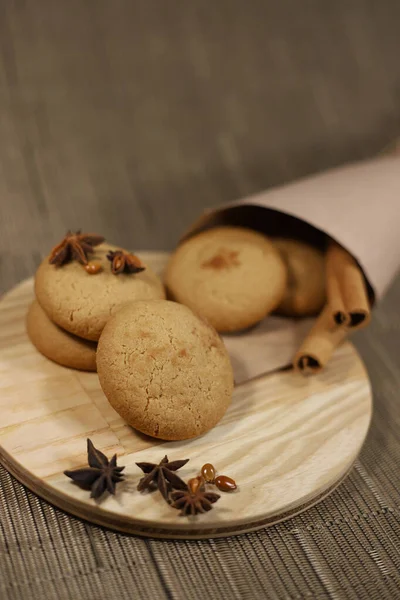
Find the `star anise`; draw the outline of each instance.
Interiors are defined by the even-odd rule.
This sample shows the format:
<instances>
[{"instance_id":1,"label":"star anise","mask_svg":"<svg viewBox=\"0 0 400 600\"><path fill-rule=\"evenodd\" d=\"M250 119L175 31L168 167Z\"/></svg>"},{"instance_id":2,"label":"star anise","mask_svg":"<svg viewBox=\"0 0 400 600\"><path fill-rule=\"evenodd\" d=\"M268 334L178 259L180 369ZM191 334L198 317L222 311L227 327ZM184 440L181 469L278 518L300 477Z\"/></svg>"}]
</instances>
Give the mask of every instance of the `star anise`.
<instances>
[{"instance_id":1,"label":"star anise","mask_svg":"<svg viewBox=\"0 0 400 600\"><path fill-rule=\"evenodd\" d=\"M53 248L49 258L49 262L57 266L60 266L73 260L77 261L83 265L87 265L88 261L88 254L94 252L94 247L100 244L104 241L104 237L94 234L81 233L80 229L75 233L68 231L65 237L60 244Z\"/></svg>"},{"instance_id":2,"label":"star anise","mask_svg":"<svg viewBox=\"0 0 400 600\"><path fill-rule=\"evenodd\" d=\"M191 485L185 490L175 490L170 493L171 506L176 509L180 510L180 516L188 516L206 512L212 509L212 504L218 501L220 495L213 492L206 491L204 480L202 480L199 485Z\"/></svg>"},{"instance_id":3,"label":"star anise","mask_svg":"<svg viewBox=\"0 0 400 600\"><path fill-rule=\"evenodd\" d=\"M188 489L187 485L175 472L186 464L189 459L182 460L178 460L170 462L167 456L164 457L159 464L143 462L135 463L145 474L145 476L141 478L137 487L138 491L157 489L158 488L165 500L169 503L169 494L173 489L186 490Z\"/></svg>"},{"instance_id":4,"label":"star anise","mask_svg":"<svg viewBox=\"0 0 400 600\"><path fill-rule=\"evenodd\" d=\"M123 480L124 475L122 473L124 466L117 466L117 456L116 454L109 460L100 450L96 449L90 439L87 440L88 459L89 467L72 470L67 470L63 473L83 487L91 489L91 498L99 498L106 490L111 494L115 494L116 484Z\"/></svg>"},{"instance_id":5,"label":"star anise","mask_svg":"<svg viewBox=\"0 0 400 600\"><path fill-rule=\"evenodd\" d=\"M108 260L111 262L111 267L112 273L116 275L124 272L127 273L138 273L145 270L145 267L141 261L137 256L133 254L127 253L121 250L114 251L110 251L107 255Z\"/></svg>"}]
</instances>

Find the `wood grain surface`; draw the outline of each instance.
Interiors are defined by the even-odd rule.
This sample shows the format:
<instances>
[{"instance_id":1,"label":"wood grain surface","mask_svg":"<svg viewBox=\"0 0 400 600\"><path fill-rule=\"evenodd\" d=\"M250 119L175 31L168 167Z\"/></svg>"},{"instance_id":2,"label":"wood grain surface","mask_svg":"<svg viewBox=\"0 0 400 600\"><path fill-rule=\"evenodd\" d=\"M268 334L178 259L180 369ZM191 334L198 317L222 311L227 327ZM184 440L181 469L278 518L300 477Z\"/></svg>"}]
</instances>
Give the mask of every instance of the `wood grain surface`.
<instances>
[{"instance_id":1,"label":"wood grain surface","mask_svg":"<svg viewBox=\"0 0 400 600\"><path fill-rule=\"evenodd\" d=\"M0 431L0 461L22 482L39 495L67 511L93 522L126 532L159 537L215 537L253 530L290 517L325 497L345 476L357 457L366 435L371 417L371 390L365 370L354 348L349 343L339 349L328 368L319 376L306 379L290 370L271 373L248 381L235 388L232 404L222 420L206 436L183 442L165 442L140 434L127 425L109 404L101 389L96 373L81 372L61 367L40 355L30 342L25 331L26 310L33 297L33 281L29 279L4 296L0 303L0 405L2 412ZM188 457L191 461L180 473L186 479L196 475L204 462L213 462L220 473L231 475L239 484L239 492L224 494L215 509L204 515L189 519L182 518L155 493L151 498L135 490L142 472L134 464L139 461L159 462L166 453L171 460ZM108 456L118 453L120 464L125 465L126 480L117 486L116 496L96 501L90 499L89 494L72 483L62 471L86 465L86 441L88 437ZM164 267L166 254L140 254L158 272Z\"/></svg>"}]
</instances>

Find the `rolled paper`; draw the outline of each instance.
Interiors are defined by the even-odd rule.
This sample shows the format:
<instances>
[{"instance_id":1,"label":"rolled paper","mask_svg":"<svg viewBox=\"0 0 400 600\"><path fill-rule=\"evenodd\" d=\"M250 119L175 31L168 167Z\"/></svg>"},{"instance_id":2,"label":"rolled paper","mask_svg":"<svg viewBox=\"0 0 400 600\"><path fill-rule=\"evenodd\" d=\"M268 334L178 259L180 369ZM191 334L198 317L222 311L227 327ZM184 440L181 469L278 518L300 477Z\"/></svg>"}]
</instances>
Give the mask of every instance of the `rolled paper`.
<instances>
[{"instance_id":1,"label":"rolled paper","mask_svg":"<svg viewBox=\"0 0 400 600\"><path fill-rule=\"evenodd\" d=\"M345 249L335 242L331 242L328 246L326 257L326 281L327 297L331 312L331 317L334 324L348 327L353 330L363 328L370 322L370 304L368 296L367 286L362 271L356 261Z\"/></svg>"},{"instance_id":2,"label":"rolled paper","mask_svg":"<svg viewBox=\"0 0 400 600\"><path fill-rule=\"evenodd\" d=\"M392 154L370 160L333 169L275 188L270 189L215 209L202 216L187 232L183 239L199 231L222 224L246 226L263 231L268 235L289 237L303 230L308 235L302 237L312 244L311 234L325 234L345 248L356 259L378 299L382 296L397 272L400 261L400 212L399 208L400 188L400 153L391 148Z\"/></svg>"},{"instance_id":3,"label":"rolled paper","mask_svg":"<svg viewBox=\"0 0 400 600\"><path fill-rule=\"evenodd\" d=\"M296 370L304 375L316 374L323 369L328 362L336 348L346 339L348 331L346 327L340 326L333 322L331 307L327 303L304 340L293 361L293 365Z\"/></svg>"},{"instance_id":4,"label":"rolled paper","mask_svg":"<svg viewBox=\"0 0 400 600\"><path fill-rule=\"evenodd\" d=\"M209 228L226 224L252 228L274 237L292 237L326 250L325 240L334 240L356 260L349 266L348 273L353 273L355 264L368 283L367 299L373 302L380 299L397 272L400 262L400 212L399 208L400 190L400 144L396 142L387 147L378 158L337 168L259 193L213 209L204 214L191 226L182 239ZM370 304L361 298L359 282L354 294L354 283L350 283L349 291L345 295L351 311L355 313L350 327L350 316L345 307L345 299L340 292L340 284L336 276L329 281L331 303L335 298L337 320L343 322L340 326L334 322L329 304L322 312L294 359L294 366L301 372L314 373L324 366L336 347L343 341L350 330L369 322ZM228 343L234 344L234 354L238 364L245 364L241 374L242 381L287 365L299 347L300 323L296 320L271 317L257 327L257 335L248 334L227 339ZM260 348L268 348L260 361ZM350 278L354 282L354 272Z\"/></svg>"}]
</instances>

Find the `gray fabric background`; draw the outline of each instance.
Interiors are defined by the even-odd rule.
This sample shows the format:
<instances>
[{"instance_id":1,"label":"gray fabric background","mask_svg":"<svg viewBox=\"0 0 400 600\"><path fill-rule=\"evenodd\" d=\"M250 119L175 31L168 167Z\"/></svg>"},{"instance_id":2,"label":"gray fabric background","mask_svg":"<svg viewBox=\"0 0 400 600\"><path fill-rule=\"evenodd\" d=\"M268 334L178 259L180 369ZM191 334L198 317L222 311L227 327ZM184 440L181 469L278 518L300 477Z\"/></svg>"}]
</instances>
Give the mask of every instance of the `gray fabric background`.
<instances>
[{"instance_id":1,"label":"gray fabric background","mask_svg":"<svg viewBox=\"0 0 400 600\"><path fill-rule=\"evenodd\" d=\"M96 230L124 246L153 249L171 249L182 230L207 206L230 200L340 163L372 155L400 132L400 3L396 0L283 0L279 2L256 0L181 0L0 0L0 292L33 273L41 258L69 227ZM400 279L377 310L370 328L356 337L356 343L368 367L374 389L375 407L373 424L366 446L350 477L330 498L305 514L270 529L228 540L185 542L146 540L109 532L73 519L38 499L0 469L0 599L56 599L155 598L195 600L208 597L225 599L400 598L399 443L400 409L399 309Z\"/></svg>"}]
</instances>

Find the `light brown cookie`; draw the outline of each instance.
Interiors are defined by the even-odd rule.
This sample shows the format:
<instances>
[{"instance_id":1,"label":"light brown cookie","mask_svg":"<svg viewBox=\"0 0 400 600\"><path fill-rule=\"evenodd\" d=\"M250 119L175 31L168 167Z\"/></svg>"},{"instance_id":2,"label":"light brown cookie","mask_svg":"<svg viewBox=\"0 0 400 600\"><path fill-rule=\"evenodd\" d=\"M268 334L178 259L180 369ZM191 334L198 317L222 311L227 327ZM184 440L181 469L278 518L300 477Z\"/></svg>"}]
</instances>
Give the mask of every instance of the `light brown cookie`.
<instances>
[{"instance_id":1,"label":"light brown cookie","mask_svg":"<svg viewBox=\"0 0 400 600\"><path fill-rule=\"evenodd\" d=\"M284 298L275 311L281 315L298 317L318 314L323 308L326 296L325 289L325 256L322 251L304 242L292 239L274 238L274 243L280 252L286 264L288 273L288 281Z\"/></svg>"},{"instance_id":2,"label":"light brown cookie","mask_svg":"<svg viewBox=\"0 0 400 600\"><path fill-rule=\"evenodd\" d=\"M75 261L60 266L50 265L48 257L43 261L37 271L35 281L35 290L38 301L50 318L62 328L80 337L95 341L99 339L102 330L109 317L124 304L131 301L145 299L165 299L165 292L162 283L156 274L148 266L143 272L113 274L111 270L111 263L107 258L107 253L118 248L107 244L101 244L95 248L90 257L90 262L101 264L102 270L95 274L89 274L82 265Z\"/></svg>"},{"instance_id":3,"label":"light brown cookie","mask_svg":"<svg viewBox=\"0 0 400 600\"><path fill-rule=\"evenodd\" d=\"M192 313L187 307L168 301L138 301L122 307L106 324L98 344L97 361L98 374L102 388L111 405L131 426L148 435L167 440L180 440L195 437L208 431L221 419L230 403L233 389L233 374L229 356L221 339L213 328Z\"/></svg>"},{"instance_id":4,"label":"light brown cookie","mask_svg":"<svg viewBox=\"0 0 400 600\"><path fill-rule=\"evenodd\" d=\"M286 282L286 268L280 255L270 240L265 236L252 230L238 227L218 227L199 234L182 243L171 257L166 270L165 281L171 297L203 316L220 332L237 331L253 325L262 319L278 305L284 294Z\"/></svg>"},{"instance_id":5,"label":"light brown cookie","mask_svg":"<svg viewBox=\"0 0 400 600\"><path fill-rule=\"evenodd\" d=\"M72 368L89 371L96 371L96 350L97 344L77 337L65 331L52 322L36 300L31 305L28 311L26 323L28 336L38 351L51 360L61 365Z\"/></svg>"}]
</instances>

